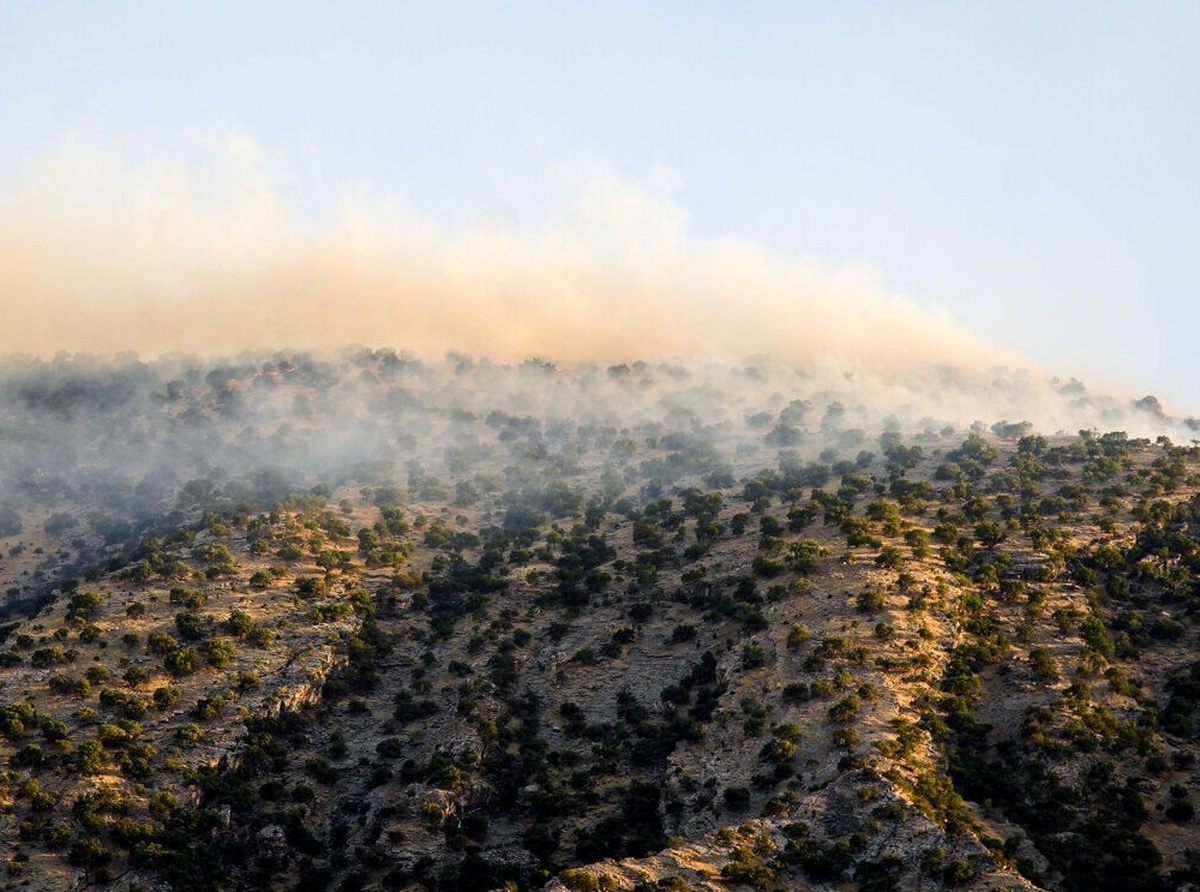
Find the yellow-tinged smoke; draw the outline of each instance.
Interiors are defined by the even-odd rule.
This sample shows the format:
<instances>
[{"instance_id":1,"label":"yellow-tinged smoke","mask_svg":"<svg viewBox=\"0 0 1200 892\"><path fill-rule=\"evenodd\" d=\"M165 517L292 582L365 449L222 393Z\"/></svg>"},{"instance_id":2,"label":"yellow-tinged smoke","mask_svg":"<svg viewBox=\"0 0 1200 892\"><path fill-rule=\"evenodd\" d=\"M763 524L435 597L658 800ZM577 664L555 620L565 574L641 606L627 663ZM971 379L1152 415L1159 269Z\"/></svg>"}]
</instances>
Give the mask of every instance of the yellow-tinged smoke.
<instances>
[{"instance_id":1,"label":"yellow-tinged smoke","mask_svg":"<svg viewBox=\"0 0 1200 892\"><path fill-rule=\"evenodd\" d=\"M1012 361L938 311L882 291L863 270L830 271L808 261L785 262L752 242L736 239L688 240L685 215L661 194L620 181L602 168L588 171L568 212L536 229L482 223L447 232L418 215L348 200L326 225L309 225L287 209L251 143L233 137L192 167L160 164L132 170L81 150L68 151L0 187L0 290L4 311L0 351L50 355L60 351L221 354L244 349L389 345L436 356L450 349L512 360L537 355L563 362L767 356L797 367L876 372L926 366L980 369Z\"/></svg>"}]
</instances>

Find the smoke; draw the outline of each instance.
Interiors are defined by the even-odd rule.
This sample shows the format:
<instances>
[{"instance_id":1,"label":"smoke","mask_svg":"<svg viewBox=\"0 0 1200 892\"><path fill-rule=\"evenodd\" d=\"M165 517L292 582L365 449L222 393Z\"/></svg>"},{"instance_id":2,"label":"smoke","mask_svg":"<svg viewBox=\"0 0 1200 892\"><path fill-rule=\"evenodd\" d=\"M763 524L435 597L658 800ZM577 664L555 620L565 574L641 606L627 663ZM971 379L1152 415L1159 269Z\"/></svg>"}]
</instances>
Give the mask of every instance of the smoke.
<instances>
[{"instance_id":1,"label":"smoke","mask_svg":"<svg viewBox=\"0 0 1200 892\"><path fill-rule=\"evenodd\" d=\"M827 269L809 260L786 260L745 239L689 239L686 217L660 183L627 183L598 165L582 171L570 200L536 226L480 222L448 230L396 202L351 196L319 223L305 218L284 200L260 151L246 138L234 137L210 144L196 164L156 163L129 168L81 147L70 148L0 186L0 287L6 319L0 330L0 351L52 355L60 351L223 354L249 349L320 349L352 344L394 346L432 357L451 349L510 361L540 355L564 363L675 359L767 357L795 368L885 376L897 370L948 366L978 374L1014 358L976 338L943 312L884 291L864 269Z\"/></svg>"},{"instance_id":2,"label":"smoke","mask_svg":"<svg viewBox=\"0 0 1200 892\"><path fill-rule=\"evenodd\" d=\"M391 485L405 479L410 498L444 505L453 487L486 494L488 522L500 522L500 494L595 486L610 499L637 495L629 482L647 478L655 491L698 482L723 487L764 468L872 460L883 431L936 451L974 431L1005 437L1089 428L1194 441L1200 422L1170 418L1155 401L1092 397L1078 382L1058 383L979 340L943 313L885 291L864 271L782 259L746 239L689 239L686 217L659 183L629 184L599 166L583 171L569 201L537 226L482 222L448 230L396 202L349 197L325 220L309 220L286 200L254 144L235 138L214 146L200 163L125 167L85 150L68 151L0 184L0 355L0 383L0 533L46 523L51 513L79 522L79 564L205 503L218 489L230 502L266 505L309 487Z\"/></svg>"}]
</instances>

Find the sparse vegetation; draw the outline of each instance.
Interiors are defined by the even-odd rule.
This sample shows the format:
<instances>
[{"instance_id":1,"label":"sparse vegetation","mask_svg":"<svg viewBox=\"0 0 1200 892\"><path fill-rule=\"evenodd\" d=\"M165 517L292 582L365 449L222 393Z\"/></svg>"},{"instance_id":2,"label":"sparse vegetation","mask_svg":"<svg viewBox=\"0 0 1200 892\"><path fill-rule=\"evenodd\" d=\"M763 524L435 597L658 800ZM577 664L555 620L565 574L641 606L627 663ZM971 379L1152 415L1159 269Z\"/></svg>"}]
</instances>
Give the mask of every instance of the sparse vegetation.
<instances>
[{"instance_id":1,"label":"sparse vegetation","mask_svg":"<svg viewBox=\"0 0 1200 892\"><path fill-rule=\"evenodd\" d=\"M657 889L689 887L671 846L717 825L709 876L768 890L821 883L869 888L1015 882L1014 873L1065 889L1160 889L1200 882L1200 867L1180 843L1196 829L1190 782L1199 753L1196 572L1200 567L1200 456L1194 448L1112 434L1042 435L1015 421L963 432L948 424L871 421L848 400L788 395L779 379L759 385L749 369L703 380L730 403L699 396L701 370L640 365L574 376L539 362L506 369L458 362L450 372L385 351L363 351L336 364L299 355L190 371L138 366L124 425L57 413L54 424L105 447L72 456L42 489L0 494L8 600L0 659L0 782L12 880L80 871L95 885L133 869L175 887L538 888L556 877L566 888L626 888L602 862L663 853ZM128 447L129 430L143 431L148 471L86 465ZM65 371L34 372L33 422ZM543 398L548 386L561 398L592 388L578 418ZM353 418L358 444L324 431L322 416ZM4 458L18 481L32 459L17 442ZM882 840L920 840L906 860Z\"/></svg>"}]
</instances>

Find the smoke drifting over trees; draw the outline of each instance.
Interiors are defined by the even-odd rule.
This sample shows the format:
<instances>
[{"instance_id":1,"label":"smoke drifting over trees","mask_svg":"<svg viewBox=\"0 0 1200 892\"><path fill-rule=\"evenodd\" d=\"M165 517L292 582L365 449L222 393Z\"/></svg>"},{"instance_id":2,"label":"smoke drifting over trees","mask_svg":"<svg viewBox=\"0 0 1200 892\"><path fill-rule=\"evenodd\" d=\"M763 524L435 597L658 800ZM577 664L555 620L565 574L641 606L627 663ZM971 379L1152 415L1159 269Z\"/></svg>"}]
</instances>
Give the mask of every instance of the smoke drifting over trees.
<instances>
[{"instance_id":1,"label":"smoke drifting over trees","mask_svg":"<svg viewBox=\"0 0 1200 892\"><path fill-rule=\"evenodd\" d=\"M11 528L29 521L31 506L75 520L80 531L114 541L217 490L262 505L313 486L428 479L476 486L474 468L521 459L523 483L556 479L564 470L593 479L622 448L657 467L649 469L663 487L697 474L731 477L765 464L846 460L880 448L880 435L920 446L955 440L975 429L1013 439L1030 431L1124 430L1136 435L1190 438L1195 422L1168 418L1152 396L1136 402L1090 397L1080 384L1039 381L1024 373L917 369L884 377L869 373L841 374L799 371L765 359L738 364L627 363L558 367L543 358L505 364L456 352L431 362L390 350L359 349L323 356L293 352L250 354L210 361L175 356L147 362L62 355L53 360L10 360L3 369L1 505Z\"/></svg>"}]
</instances>

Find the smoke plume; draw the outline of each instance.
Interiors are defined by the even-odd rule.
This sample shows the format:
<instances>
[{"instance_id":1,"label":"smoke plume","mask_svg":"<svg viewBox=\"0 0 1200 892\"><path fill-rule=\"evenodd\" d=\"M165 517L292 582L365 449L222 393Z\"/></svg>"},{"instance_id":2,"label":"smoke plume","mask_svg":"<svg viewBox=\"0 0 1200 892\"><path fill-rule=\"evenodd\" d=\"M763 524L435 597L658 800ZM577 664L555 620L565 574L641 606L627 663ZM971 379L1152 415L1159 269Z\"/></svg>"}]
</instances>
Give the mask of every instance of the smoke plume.
<instances>
[{"instance_id":1,"label":"smoke plume","mask_svg":"<svg viewBox=\"0 0 1200 892\"><path fill-rule=\"evenodd\" d=\"M808 260L786 260L742 239L690 240L686 216L661 190L623 182L602 167L588 170L566 209L536 227L480 223L449 230L393 203L347 198L328 219L315 224L289 208L252 142L230 137L195 165L152 164L133 169L82 149L69 150L23 173L0 190L0 282L7 322L0 330L0 351L50 355L60 351L225 354L236 350L391 345L434 357L450 349L510 360L537 355L565 363L762 356L802 369L886 374L899 369L949 366L974 372L1013 361L936 310L886 292L862 269L830 270Z\"/></svg>"}]
</instances>

